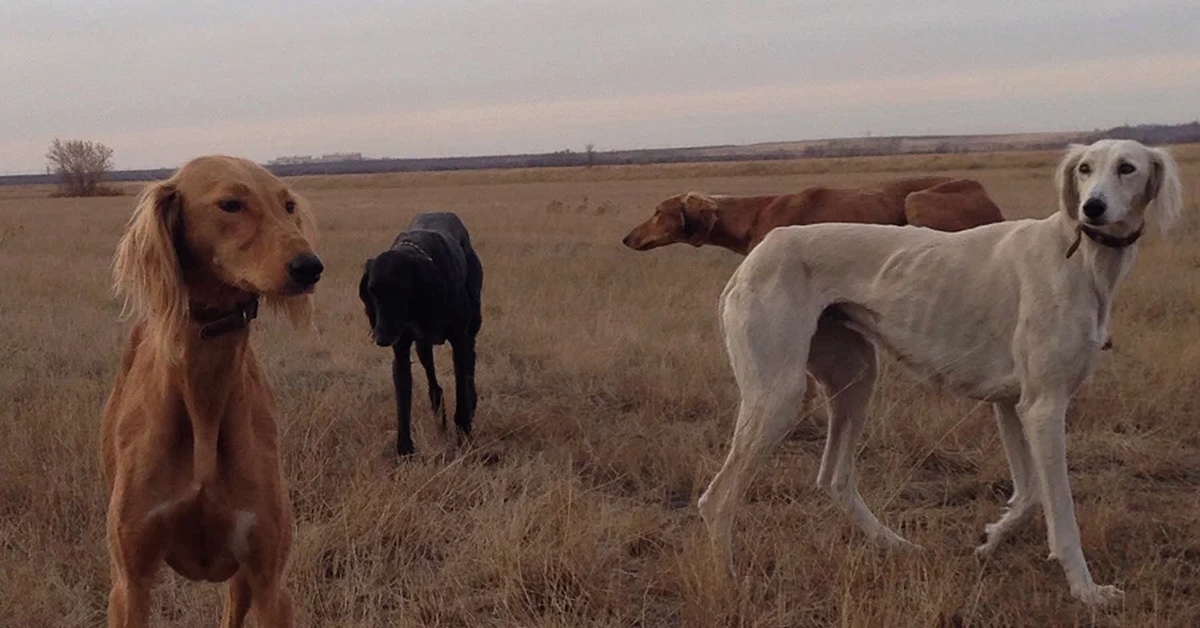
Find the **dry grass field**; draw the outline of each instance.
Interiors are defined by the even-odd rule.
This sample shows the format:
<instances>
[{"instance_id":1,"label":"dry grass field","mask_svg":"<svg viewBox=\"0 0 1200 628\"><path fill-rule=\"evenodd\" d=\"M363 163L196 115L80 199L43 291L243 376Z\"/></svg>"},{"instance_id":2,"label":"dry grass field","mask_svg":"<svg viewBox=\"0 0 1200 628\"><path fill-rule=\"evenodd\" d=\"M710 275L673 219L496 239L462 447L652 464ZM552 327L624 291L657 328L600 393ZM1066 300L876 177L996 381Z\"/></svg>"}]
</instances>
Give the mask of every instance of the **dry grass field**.
<instances>
[{"instance_id":1,"label":"dry grass field","mask_svg":"<svg viewBox=\"0 0 1200 628\"><path fill-rule=\"evenodd\" d=\"M690 189L732 193L784 192L815 184L854 185L911 172L947 172L981 179L1009 217L1042 217L1054 209L1053 153L1038 153L299 178L292 183L313 202L323 231L318 250L329 268L318 289L318 335L306 339L270 316L256 323L255 344L274 389L297 528L289 572L300 626L1200 626L1200 245L1200 149L1179 149L1190 214L1172 238L1151 235L1115 306L1115 351L1106 352L1069 412L1069 457L1084 546L1096 579L1128 590L1124 608L1093 614L1070 599L1062 570L1049 560L1041 519L983 563L971 554L985 524L998 517L1011 484L989 408L945 396L886 367L860 458L860 488L880 517L926 548L922 555L886 555L875 550L814 484L825 430L823 416L806 417L752 485L736 529L741 580L729 583L711 561L695 501L720 464L731 432L736 392L716 330L716 299L740 258L726 251L680 245L641 254L623 248L619 239L666 195ZM98 423L126 330L109 290L111 255L133 203L132 196L83 200L48 198L49 188L0 189L0 626L96 626L103 622L109 575L103 541L106 498L98 460ZM476 442L456 453L434 426L419 374L414 395L416 459L399 462L388 456L395 426L388 351L372 345L355 288L363 260L387 246L417 211L456 210L468 224L485 268ZM164 568L154 593L159 625L215 626L224 589L186 582ZM443 386L453 387L447 347L436 350Z\"/></svg>"}]
</instances>

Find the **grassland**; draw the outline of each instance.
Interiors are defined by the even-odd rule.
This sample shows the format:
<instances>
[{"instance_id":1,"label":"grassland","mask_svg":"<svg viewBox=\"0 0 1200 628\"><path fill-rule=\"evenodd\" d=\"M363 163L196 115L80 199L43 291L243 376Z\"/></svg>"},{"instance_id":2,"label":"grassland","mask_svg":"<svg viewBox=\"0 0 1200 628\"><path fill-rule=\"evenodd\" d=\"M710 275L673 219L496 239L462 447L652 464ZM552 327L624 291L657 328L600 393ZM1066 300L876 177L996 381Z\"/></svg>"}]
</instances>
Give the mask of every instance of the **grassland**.
<instances>
[{"instance_id":1,"label":"grassland","mask_svg":"<svg viewBox=\"0 0 1200 628\"><path fill-rule=\"evenodd\" d=\"M624 249L619 238L661 198L690 188L729 193L785 192L814 184L854 185L911 172L947 172L981 179L1010 218L1044 216L1053 210L1052 153L1034 153L298 178L292 184L314 202L323 229L319 250L329 269L318 291L318 336L305 339L271 318L256 324L255 343L275 390L297 528L289 575L301 626L1200 626L1200 337L1196 313L1200 307L1200 149L1181 149L1190 215L1172 238L1150 237L1115 306L1115 351L1105 353L1069 413L1071 471L1086 552L1096 577L1128 590L1125 607L1095 615L1071 601L1059 565L1048 561L1041 519L983 563L969 551L1008 496L1007 470L988 407L956 400L886 369L860 456L861 490L878 515L927 548L921 556L879 554L814 485L824 432L823 417L806 417L752 485L736 531L742 579L729 583L711 563L694 503L724 456L737 398L716 332L716 298L739 258L729 252L678 246L642 254ZM131 196L82 200L48 198L49 188L0 187L0 626L90 626L102 624L109 576L103 542L105 501L96 449L99 418L126 328L108 291L110 258L132 203ZM477 440L469 452L454 452L433 425L419 376L414 404L418 457L400 464L386 455L394 429L388 353L371 345L355 288L363 259L386 246L418 210L450 209L464 216L485 266L484 322L479 349ZM216 625L222 588L188 583L164 569L154 595L160 625ZM447 348L437 352L443 385L452 386Z\"/></svg>"}]
</instances>

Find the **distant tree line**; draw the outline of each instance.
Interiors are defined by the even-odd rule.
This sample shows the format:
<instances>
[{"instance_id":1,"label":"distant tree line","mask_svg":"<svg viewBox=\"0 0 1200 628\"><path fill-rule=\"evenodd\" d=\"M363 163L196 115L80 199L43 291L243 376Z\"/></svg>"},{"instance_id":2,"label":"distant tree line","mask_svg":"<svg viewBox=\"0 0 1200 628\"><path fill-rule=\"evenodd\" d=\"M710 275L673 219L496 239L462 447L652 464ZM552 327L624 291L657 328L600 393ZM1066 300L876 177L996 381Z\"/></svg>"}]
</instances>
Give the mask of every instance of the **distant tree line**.
<instances>
[{"instance_id":1,"label":"distant tree line","mask_svg":"<svg viewBox=\"0 0 1200 628\"><path fill-rule=\"evenodd\" d=\"M1130 139L1149 144L1174 144L1200 142L1200 120L1188 123L1176 125L1148 124L1132 126L1120 126L1097 133L1096 138Z\"/></svg>"},{"instance_id":2,"label":"distant tree line","mask_svg":"<svg viewBox=\"0 0 1200 628\"><path fill-rule=\"evenodd\" d=\"M1063 136L1057 135L1046 139L1016 142L988 141L966 136L911 136L844 138L808 142L798 149L768 149L751 146L715 146L680 148L598 151L589 143L582 151L563 150L545 153L467 157L358 159L338 161L267 165L268 169L280 176L349 174L547 167L580 167L666 163L766 160L784 160L801 158L846 157L1055 149L1063 147ZM1200 142L1200 121L1174 125L1148 124L1082 132L1067 141L1086 143L1103 138L1133 139L1149 144ZM28 184L62 182L84 192L102 190L101 181L140 181L167 178L171 169L104 171L98 177L80 178L53 167L54 172L44 175L22 175L0 176L0 184ZM84 163L101 163L111 169L111 151L94 154ZM48 159L55 165L56 148L53 144Z\"/></svg>"}]
</instances>

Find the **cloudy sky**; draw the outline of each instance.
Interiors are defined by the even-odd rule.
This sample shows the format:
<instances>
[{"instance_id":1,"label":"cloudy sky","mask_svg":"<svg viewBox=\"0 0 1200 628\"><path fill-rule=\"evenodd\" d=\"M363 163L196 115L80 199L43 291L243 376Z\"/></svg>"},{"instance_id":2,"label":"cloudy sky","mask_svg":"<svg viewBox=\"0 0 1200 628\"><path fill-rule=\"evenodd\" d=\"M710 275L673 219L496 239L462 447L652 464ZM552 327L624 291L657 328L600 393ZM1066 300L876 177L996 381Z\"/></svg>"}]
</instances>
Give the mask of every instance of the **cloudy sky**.
<instances>
[{"instance_id":1,"label":"cloudy sky","mask_svg":"<svg viewBox=\"0 0 1200 628\"><path fill-rule=\"evenodd\" d=\"M843 0L839 1L763 0L718 3L699 0L542 0L312 1L0 0L0 173L42 171L46 147L54 137L100 140L114 148L118 168L174 166L194 155L219 151L264 161L280 155L354 151L373 156L415 157L582 149L589 142L602 149L754 142L859 135L970 133L1090 129L1128 123L1189 121L1200 117L1200 0L1094 0L1072 3L1042 0Z\"/></svg>"}]
</instances>

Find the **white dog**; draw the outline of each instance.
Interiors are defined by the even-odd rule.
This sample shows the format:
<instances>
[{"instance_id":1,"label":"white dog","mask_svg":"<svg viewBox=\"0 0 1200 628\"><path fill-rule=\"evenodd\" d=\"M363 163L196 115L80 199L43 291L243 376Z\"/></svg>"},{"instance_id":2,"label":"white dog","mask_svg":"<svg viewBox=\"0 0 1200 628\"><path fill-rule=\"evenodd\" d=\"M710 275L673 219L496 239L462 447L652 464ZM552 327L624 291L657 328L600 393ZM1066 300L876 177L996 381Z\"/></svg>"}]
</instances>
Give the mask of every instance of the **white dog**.
<instances>
[{"instance_id":1,"label":"white dog","mask_svg":"<svg viewBox=\"0 0 1200 628\"><path fill-rule=\"evenodd\" d=\"M1051 555L1062 563L1073 595L1089 605L1113 603L1124 595L1117 587L1096 585L1085 562L1067 475L1065 413L1071 394L1090 375L1096 355L1108 337L1110 312L1116 288L1134 262L1137 240L1150 217L1165 228L1182 210L1182 191L1176 164L1166 152L1131 141L1103 140L1089 146L1072 145L1056 171L1061 210L1046 219L1002 222L952 234L920 228L853 224L830 224L775 228L739 267L722 292L720 314L725 343L741 396L731 447L725 462L700 499L699 508L719 556L731 566L733 513L746 484L777 442L799 420L796 411L805 395L805 366L830 392L828 436L816 484L831 494L870 538L892 548L911 544L877 520L857 491L854 458L877 375L877 350L883 348L914 373L970 398L992 401L1015 487L1006 514L986 528L987 540L976 552L986 555L1042 507L1046 517Z\"/></svg>"}]
</instances>

